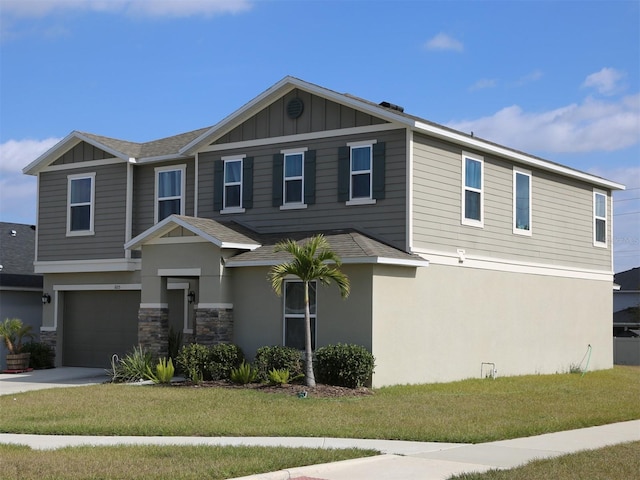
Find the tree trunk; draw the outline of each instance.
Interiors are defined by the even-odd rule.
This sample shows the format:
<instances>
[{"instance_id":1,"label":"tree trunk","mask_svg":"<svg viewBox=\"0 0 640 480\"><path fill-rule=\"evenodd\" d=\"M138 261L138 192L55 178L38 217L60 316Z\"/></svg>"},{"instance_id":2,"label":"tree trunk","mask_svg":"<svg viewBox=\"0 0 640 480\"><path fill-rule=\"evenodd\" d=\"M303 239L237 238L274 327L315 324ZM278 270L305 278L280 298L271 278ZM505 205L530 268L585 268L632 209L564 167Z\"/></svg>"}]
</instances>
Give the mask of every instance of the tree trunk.
<instances>
[{"instance_id":1,"label":"tree trunk","mask_svg":"<svg viewBox=\"0 0 640 480\"><path fill-rule=\"evenodd\" d=\"M305 347L306 369L306 385L309 387L315 387L316 385L315 377L313 367L313 354L311 338L311 329L309 297L309 282L304 280L304 290L305 312Z\"/></svg>"}]
</instances>

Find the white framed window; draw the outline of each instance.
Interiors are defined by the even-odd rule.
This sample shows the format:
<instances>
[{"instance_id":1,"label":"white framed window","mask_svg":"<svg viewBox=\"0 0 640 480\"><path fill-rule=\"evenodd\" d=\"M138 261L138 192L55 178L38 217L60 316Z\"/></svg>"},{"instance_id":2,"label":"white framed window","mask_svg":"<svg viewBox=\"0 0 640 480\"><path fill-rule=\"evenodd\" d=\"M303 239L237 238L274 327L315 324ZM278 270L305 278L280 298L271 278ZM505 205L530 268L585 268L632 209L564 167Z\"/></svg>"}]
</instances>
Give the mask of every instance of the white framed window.
<instances>
[{"instance_id":1,"label":"white framed window","mask_svg":"<svg viewBox=\"0 0 640 480\"><path fill-rule=\"evenodd\" d=\"M375 141L370 142L361 142L347 144L350 148L350 171L349 202L346 204L371 203L376 203L372 196L373 182L373 145Z\"/></svg>"},{"instance_id":2,"label":"white framed window","mask_svg":"<svg viewBox=\"0 0 640 480\"><path fill-rule=\"evenodd\" d=\"M594 246L606 248L607 246L607 193L603 191L594 190L593 195L593 242Z\"/></svg>"},{"instance_id":3,"label":"white framed window","mask_svg":"<svg viewBox=\"0 0 640 480\"><path fill-rule=\"evenodd\" d=\"M462 224L482 228L484 225L484 187L484 161L483 157L463 152L462 159Z\"/></svg>"},{"instance_id":4,"label":"white framed window","mask_svg":"<svg viewBox=\"0 0 640 480\"><path fill-rule=\"evenodd\" d=\"M516 234L532 236L532 175L530 171L521 169L514 167L513 170L513 232Z\"/></svg>"},{"instance_id":5,"label":"white framed window","mask_svg":"<svg viewBox=\"0 0 640 480\"><path fill-rule=\"evenodd\" d=\"M173 214L184 215L185 210L184 199L186 165L171 165L173 166L156 167L155 172L156 179L155 202L155 223L159 222Z\"/></svg>"},{"instance_id":6,"label":"white framed window","mask_svg":"<svg viewBox=\"0 0 640 480\"><path fill-rule=\"evenodd\" d=\"M284 287L284 338L283 342L285 346L293 347L303 351L305 348L305 322L304 286L303 282L298 280L286 280ZM317 309L316 298L316 282L310 282L309 287L309 302L311 325L312 349L315 349Z\"/></svg>"},{"instance_id":7,"label":"white framed window","mask_svg":"<svg viewBox=\"0 0 640 480\"><path fill-rule=\"evenodd\" d=\"M239 212L244 211L242 207L243 189L243 158L223 158L224 164L223 206L222 213Z\"/></svg>"},{"instance_id":8,"label":"white framed window","mask_svg":"<svg viewBox=\"0 0 640 480\"><path fill-rule=\"evenodd\" d=\"M291 152L283 151L284 156L283 163L283 206L302 206L304 203L304 151Z\"/></svg>"},{"instance_id":9,"label":"white framed window","mask_svg":"<svg viewBox=\"0 0 640 480\"><path fill-rule=\"evenodd\" d=\"M67 224L67 236L94 235L95 199L95 172L91 173L68 175Z\"/></svg>"}]
</instances>

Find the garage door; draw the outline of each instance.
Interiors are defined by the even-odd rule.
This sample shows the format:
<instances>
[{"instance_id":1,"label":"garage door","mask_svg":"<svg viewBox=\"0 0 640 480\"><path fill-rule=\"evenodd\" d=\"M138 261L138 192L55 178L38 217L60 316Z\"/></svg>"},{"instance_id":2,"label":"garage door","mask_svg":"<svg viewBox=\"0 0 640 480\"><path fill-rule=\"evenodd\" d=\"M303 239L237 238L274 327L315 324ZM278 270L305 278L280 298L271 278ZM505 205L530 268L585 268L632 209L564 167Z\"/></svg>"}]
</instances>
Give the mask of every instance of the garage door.
<instances>
[{"instance_id":1,"label":"garage door","mask_svg":"<svg viewBox=\"0 0 640 480\"><path fill-rule=\"evenodd\" d=\"M137 345L138 311L140 303L140 291L83 291L81 292L64 292L64 299L62 364L66 366L100 367L108 368L113 354L124 355Z\"/></svg>"}]
</instances>

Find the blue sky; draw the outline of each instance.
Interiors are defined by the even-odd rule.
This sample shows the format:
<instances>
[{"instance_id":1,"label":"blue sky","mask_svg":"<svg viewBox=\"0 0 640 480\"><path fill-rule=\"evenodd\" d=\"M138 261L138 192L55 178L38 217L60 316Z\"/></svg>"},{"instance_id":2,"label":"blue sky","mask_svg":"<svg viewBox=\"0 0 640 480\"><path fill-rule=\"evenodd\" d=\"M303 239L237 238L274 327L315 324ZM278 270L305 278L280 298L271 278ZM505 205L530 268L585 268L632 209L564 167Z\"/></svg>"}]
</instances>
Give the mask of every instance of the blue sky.
<instances>
[{"instance_id":1,"label":"blue sky","mask_svg":"<svg viewBox=\"0 0 640 480\"><path fill-rule=\"evenodd\" d=\"M146 141L213 125L287 75L377 102L386 101L404 106L406 112L627 185L627 191L614 194L614 247L616 272L640 265L640 1L429 1L127 0L0 0L0 221L35 223L35 178L21 174L21 169L75 129L132 141Z\"/></svg>"}]
</instances>

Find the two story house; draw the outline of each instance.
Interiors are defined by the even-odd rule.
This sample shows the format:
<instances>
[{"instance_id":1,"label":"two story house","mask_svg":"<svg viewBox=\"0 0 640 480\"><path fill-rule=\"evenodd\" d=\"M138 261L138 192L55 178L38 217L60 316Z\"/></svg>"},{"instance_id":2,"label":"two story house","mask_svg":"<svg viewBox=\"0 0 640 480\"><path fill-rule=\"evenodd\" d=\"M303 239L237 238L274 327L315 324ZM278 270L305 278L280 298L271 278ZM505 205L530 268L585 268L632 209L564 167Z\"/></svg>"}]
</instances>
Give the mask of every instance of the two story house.
<instances>
[{"instance_id":1,"label":"two story house","mask_svg":"<svg viewBox=\"0 0 640 480\"><path fill-rule=\"evenodd\" d=\"M375 103L287 76L214 126L146 143L137 143L74 131L23 170L38 177L36 272L44 275L44 290L53 300L44 307L41 337L54 346L61 365L106 366L114 353L123 354L139 343L157 355L166 355L169 330L183 331L185 341L204 343L228 341L238 344L250 359L260 345L303 346L301 285L294 277L286 283L283 297L275 296L267 279L269 268L287 258L272 251L276 242L289 238L301 240L322 232L339 255L352 286L350 298L342 300L336 287L313 286L311 302L314 344L357 343L369 349L377 359L372 386L454 380L482 375L488 365L490 374L512 375L566 371L591 351L590 369L612 367L611 317L612 301L612 192L623 185L420 119L387 102Z\"/></svg>"}]
</instances>

